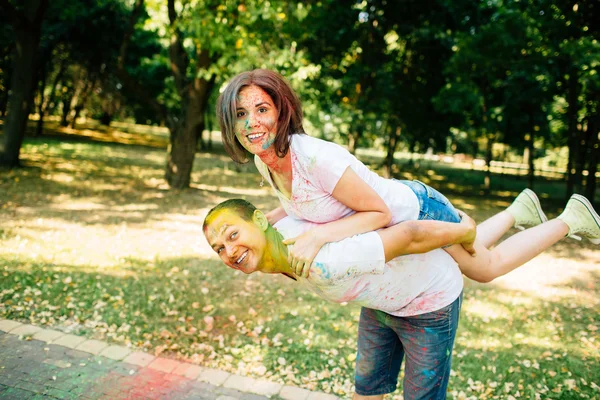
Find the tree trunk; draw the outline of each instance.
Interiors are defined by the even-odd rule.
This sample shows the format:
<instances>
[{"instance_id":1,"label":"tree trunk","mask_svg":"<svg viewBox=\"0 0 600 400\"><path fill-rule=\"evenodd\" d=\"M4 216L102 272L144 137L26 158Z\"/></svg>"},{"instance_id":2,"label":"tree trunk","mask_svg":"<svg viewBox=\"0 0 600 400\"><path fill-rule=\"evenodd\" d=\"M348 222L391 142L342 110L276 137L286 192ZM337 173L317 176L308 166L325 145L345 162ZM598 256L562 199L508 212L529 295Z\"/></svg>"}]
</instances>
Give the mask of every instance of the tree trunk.
<instances>
[{"instance_id":1,"label":"tree trunk","mask_svg":"<svg viewBox=\"0 0 600 400\"><path fill-rule=\"evenodd\" d=\"M585 190L585 195L594 205L595 201L595 195L597 184L596 174L598 170L598 164L600 161L600 115L595 115L590 117L588 123L587 128L589 132L588 151L588 173Z\"/></svg>"},{"instance_id":2,"label":"tree trunk","mask_svg":"<svg viewBox=\"0 0 600 400\"><path fill-rule=\"evenodd\" d=\"M170 140L165 177L170 187L176 189L183 189L189 187L199 135L199 126L204 126L204 111L214 83L214 77L209 81L196 78L190 86L187 98L188 98L187 105L184 96L181 100L181 108L184 113L183 125L175 124L174 129L170 129ZM206 58L205 62L208 62L208 54L199 58Z\"/></svg>"},{"instance_id":3,"label":"tree trunk","mask_svg":"<svg viewBox=\"0 0 600 400\"><path fill-rule=\"evenodd\" d=\"M390 126L389 133L389 137L387 147L387 151L384 163L384 170L387 178L391 178L393 173L394 155L397 148L398 140L400 136L402 128L398 125Z\"/></svg>"},{"instance_id":4,"label":"tree trunk","mask_svg":"<svg viewBox=\"0 0 600 400\"><path fill-rule=\"evenodd\" d=\"M361 139L364 131L364 127L362 125L358 125L356 129L348 135L348 149L350 153L354 155L356 152L358 145L359 140Z\"/></svg>"},{"instance_id":5,"label":"tree trunk","mask_svg":"<svg viewBox=\"0 0 600 400\"><path fill-rule=\"evenodd\" d=\"M568 101L567 115L568 135L568 145L569 151L567 169L567 179L566 200L573 194L578 181L579 181L578 176L582 172L576 170L576 161L578 157L580 147L578 139L579 134L577 124L578 104L579 86L577 70L572 66L569 76L568 83L568 91L567 95Z\"/></svg>"},{"instance_id":6,"label":"tree trunk","mask_svg":"<svg viewBox=\"0 0 600 400\"><path fill-rule=\"evenodd\" d=\"M530 189L534 189L535 171L535 164L534 166L535 157L534 140L533 129L529 139L527 143L529 151L528 170L528 184Z\"/></svg>"},{"instance_id":7,"label":"tree trunk","mask_svg":"<svg viewBox=\"0 0 600 400\"><path fill-rule=\"evenodd\" d=\"M110 124L112 120L112 113L107 112L109 111L104 111L100 118L100 123L103 125L108 126L106 127L110 126Z\"/></svg>"},{"instance_id":8,"label":"tree trunk","mask_svg":"<svg viewBox=\"0 0 600 400\"><path fill-rule=\"evenodd\" d=\"M534 147L535 139L535 124L534 111L530 109L529 115L530 129L529 140L527 141L527 145L529 153L528 164L528 174L529 188L532 189L534 188L535 171L535 167L534 163L535 159L535 151Z\"/></svg>"},{"instance_id":9,"label":"tree trunk","mask_svg":"<svg viewBox=\"0 0 600 400\"><path fill-rule=\"evenodd\" d=\"M491 171L492 151L495 135L489 134L488 133L487 138L485 157L485 164L486 166L484 180L484 190L485 194L489 194L491 190Z\"/></svg>"},{"instance_id":10,"label":"tree trunk","mask_svg":"<svg viewBox=\"0 0 600 400\"><path fill-rule=\"evenodd\" d=\"M75 130L77 120L79 117L81 112L84 108L86 103L89 96L93 91L95 86L95 81L88 76L88 79L85 80L84 86L81 91L76 102L76 104L73 109L74 111L74 115L71 121L71 128Z\"/></svg>"},{"instance_id":11,"label":"tree trunk","mask_svg":"<svg viewBox=\"0 0 600 400\"><path fill-rule=\"evenodd\" d=\"M38 114L39 118L37 124L35 133L35 137L41 136L43 132L44 111L45 93L45 89L47 78L47 68L42 68L40 81L39 88L39 96L40 98L38 108Z\"/></svg>"},{"instance_id":12,"label":"tree trunk","mask_svg":"<svg viewBox=\"0 0 600 400\"><path fill-rule=\"evenodd\" d=\"M56 98L57 88L62 81L62 77L67 68L66 58L60 62L59 68L52 84L50 92L48 97L45 102L44 106L43 111L45 115L51 115L55 112L56 106Z\"/></svg>"},{"instance_id":13,"label":"tree trunk","mask_svg":"<svg viewBox=\"0 0 600 400\"><path fill-rule=\"evenodd\" d=\"M36 67L37 53L39 46L42 17L48 5L48 0L28 0L23 8L25 13L18 12L7 2L2 2L3 8L11 17L16 38L16 49L11 82L11 95L8 101L7 114L4 125L4 145L0 152L0 165L11 167L19 166L20 150L24 138L27 121L31 106Z\"/></svg>"},{"instance_id":14,"label":"tree trunk","mask_svg":"<svg viewBox=\"0 0 600 400\"><path fill-rule=\"evenodd\" d=\"M61 116L61 120L60 124L63 128L68 126L68 117L71 110L71 105L73 97L71 92L67 92L63 95L62 100L62 104L63 104Z\"/></svg>"},{"instance_id":15,"label":"tree trunk","mask_svg":"<svg viewBox=\"0 0 600 400\"><path fill-rule=\"evenodd\" d=\"M4 117L6 114L8 102L8 87L4 86L2 91L1 89L0 92L0 117ZM4 76L5 80L4 81L5 85L8 85L8 82L10 82L12 78L12 75L10 69L8 70L10 71L6 71Z\"/></svg>"}]
</instances>

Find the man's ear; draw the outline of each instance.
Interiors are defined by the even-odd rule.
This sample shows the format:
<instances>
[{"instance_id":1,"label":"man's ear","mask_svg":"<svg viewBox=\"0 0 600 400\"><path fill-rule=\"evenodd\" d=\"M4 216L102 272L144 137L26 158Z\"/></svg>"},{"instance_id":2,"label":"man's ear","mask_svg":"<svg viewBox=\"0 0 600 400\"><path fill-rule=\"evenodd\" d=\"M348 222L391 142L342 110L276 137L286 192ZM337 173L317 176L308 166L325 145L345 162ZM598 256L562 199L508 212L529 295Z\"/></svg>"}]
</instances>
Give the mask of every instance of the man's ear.
<instances>
[{"instance_id":1,"label":"man's ear","mask_svg":"<svg viewBox=\"0 0 600 400\"><path fill-rule=\"evenodd\" d=\"M253 222L257 225L264 231L266 231L269 225L268 221L266 217L263 212L257 209L256 209L253 214Z\"/></svg>"}]
</instances>

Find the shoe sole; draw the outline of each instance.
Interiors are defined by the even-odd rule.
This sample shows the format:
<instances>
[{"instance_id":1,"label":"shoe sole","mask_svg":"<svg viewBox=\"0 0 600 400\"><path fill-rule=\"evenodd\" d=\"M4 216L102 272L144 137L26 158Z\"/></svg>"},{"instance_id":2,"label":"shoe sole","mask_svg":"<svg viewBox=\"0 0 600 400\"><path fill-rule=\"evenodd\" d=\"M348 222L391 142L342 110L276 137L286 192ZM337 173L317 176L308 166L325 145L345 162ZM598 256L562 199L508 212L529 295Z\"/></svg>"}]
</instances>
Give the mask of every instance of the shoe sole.
<instances>
[{"instance_id":1,"label":"shoe sole","mask_svg":"<svg viewBox=\"0 0 600 400\"><path fill-rule=\"evenodd\" d=\"M587 198L581 195L575 194L574 193L571 197L572 200L576 200L583 204L590 213L594 219L594 220L600 230L600 217L596 211L594 209L592 205ZM600 244L600 238L594 239L592 239L588 238L589 241L594 244Z\"/></svg>"},{"instance_id":2,"label":"shoe sole","mask_svg":"<svg viewBox=\"0 0 600 400\"><path fill-rule=\"evenodd\" d=\"M528 189L524 189L522 193L526 195L531 199L535 206L539 216L540 216L542 222L541 223L547 222L548 220L547 216L546 216L541 207L541 205L539 199L536 194L532 190L527 188ZM526 228L520 225L515 226L515 227L521 230L525 229Z\"/></svg>"}]
</instances>

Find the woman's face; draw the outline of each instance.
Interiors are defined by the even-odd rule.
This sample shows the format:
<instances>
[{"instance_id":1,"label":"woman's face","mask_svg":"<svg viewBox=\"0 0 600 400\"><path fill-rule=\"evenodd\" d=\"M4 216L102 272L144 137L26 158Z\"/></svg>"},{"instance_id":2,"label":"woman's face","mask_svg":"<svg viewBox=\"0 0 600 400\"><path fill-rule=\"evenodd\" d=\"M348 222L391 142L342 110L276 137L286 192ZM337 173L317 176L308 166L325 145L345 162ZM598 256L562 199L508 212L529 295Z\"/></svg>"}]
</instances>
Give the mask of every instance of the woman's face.
<instances>
[{"instance_id":1,"label":"woman's face","mask_svg":"<svg viewBox=\"0 0 600 400\"><path fill-rule=\"evenodd\" d=\"M278 111L275 107L271 98L264 90L257 86L252 85L243 88L239 93L237 100L235 131L236 138L244 148L252 154L259 155L271 147L275 139L277 132L277 127Z\"/></svg>"}]
</instances>

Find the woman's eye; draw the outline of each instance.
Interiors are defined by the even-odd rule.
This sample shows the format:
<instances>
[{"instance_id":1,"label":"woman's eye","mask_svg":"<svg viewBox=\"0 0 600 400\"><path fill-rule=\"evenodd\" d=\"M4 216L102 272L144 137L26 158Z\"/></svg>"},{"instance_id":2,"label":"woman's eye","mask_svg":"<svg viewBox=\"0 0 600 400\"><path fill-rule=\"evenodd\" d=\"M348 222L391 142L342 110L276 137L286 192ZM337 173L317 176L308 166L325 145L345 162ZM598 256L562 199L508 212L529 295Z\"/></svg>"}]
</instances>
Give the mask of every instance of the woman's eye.
<instances>
[{"instance_id":1,"label":"woman's eye","mask_svg":"<svg viewBox=\"0 0 600 400\"><path fill-rule=\"evenodd\" d=\"M264 113L268 111L266 108L259 108L259 109L258 111L262 113Z\"/></svg>"},{"instance_id":2,"label":"woman's eye","mask_svg":"<svg viewBox=\"0 0 600 400\"><path fill-rule=\"evenodd\" d=\"M217 254L221 254L221 253L223 249L223 247L221 247L216 250Z\"/></svg>"},{"instance_id":3,"label":"woman's eye","mask_svg":"<svg viewBox=\"0 0 600 400\"><path fill-rule=\"evenodd\" d=\"M237 117L237 118L241 118L245 116L245 112L240 111L236 113Z\"/></svg>"},{"instance_id":4,"label":"woman's eye","mask_svg":"<svg viewBox=\"0 0 600 400\"><path fill-rule=\"evenodd\" d=\"M236 238L238 233L236 232L234 232L230 235L230 239L234 239Z\"/></svg>"}]
</instances>

